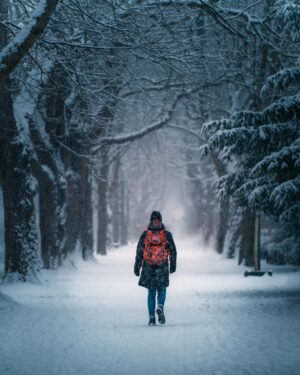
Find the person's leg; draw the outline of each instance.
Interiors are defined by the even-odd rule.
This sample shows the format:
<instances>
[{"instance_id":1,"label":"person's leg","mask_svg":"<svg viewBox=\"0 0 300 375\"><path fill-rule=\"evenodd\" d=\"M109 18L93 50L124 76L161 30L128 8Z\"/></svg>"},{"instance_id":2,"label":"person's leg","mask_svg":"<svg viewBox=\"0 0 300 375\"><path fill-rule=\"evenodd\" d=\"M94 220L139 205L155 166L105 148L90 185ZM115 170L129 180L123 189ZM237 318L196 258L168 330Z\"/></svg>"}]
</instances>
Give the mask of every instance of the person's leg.
<instances>
[{"instance_id":1,"label":"person's leg","mask_svg":"<svg viewBox=\"0 0 300 375\"><path fill-rule=\"evenodd\" d=\"M158 305L162 306L163 308L166 298L166 288L161 288L157 289L158 293L157 297L157 301Z\"/></svg>"},{"instance_id":2,"label":"person's leg","mask_svg":"<svg viewBox=\"0 0 300 375\"><path fill-rule=\"evenodd\" d=\"M157 312L158 316L158 320L160 324L165 324L164 305L166 297L166 288L161 288L159 289L158 290L158 295L157 300L158 304L156 312Z\"/></svg>"},{"instance_id":3,"label":"person's leg","mask_svg":"<svg viewBox=\"0 0 300 375\"><path fill-rule=\"evenodd\" d=\"M154 288L149 288L148 291L148 306L149 316L151 317L155 316L155 305L156 293L156 289Z\"/></svg>"}]
</instances>

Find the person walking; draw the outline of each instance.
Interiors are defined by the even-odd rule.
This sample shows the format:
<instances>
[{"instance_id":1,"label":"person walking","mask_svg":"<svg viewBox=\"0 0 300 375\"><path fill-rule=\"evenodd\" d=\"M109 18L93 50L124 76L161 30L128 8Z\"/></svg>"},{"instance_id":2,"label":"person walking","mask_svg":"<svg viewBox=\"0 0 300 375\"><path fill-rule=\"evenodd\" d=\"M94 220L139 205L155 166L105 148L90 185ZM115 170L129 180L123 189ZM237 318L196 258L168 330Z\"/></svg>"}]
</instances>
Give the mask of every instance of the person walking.
<instances>
[{"instance_id":1,"label":"person walking","mask_svg":"<svg viewBox=\"0 0 300 375\"><path fill-rule=\"evenodd\" d=\"M155 312L157 294L157 307L156 312L158 316L158 321L161 325L165 323L164 305L166 298L166 289L169 285L169 273L174 273L176 270L176 263L177 253L175 244L171 232L167 231L162 221L162 217L160 211L153 211L150 218L150 222L147 230L142 233L137 246L134 269L134 274L140 278L138 285L148 289L148 297L149 325L156 325ZM140 275L140 268L142 268L141 275Z\"/></svg>"}]
</instances>

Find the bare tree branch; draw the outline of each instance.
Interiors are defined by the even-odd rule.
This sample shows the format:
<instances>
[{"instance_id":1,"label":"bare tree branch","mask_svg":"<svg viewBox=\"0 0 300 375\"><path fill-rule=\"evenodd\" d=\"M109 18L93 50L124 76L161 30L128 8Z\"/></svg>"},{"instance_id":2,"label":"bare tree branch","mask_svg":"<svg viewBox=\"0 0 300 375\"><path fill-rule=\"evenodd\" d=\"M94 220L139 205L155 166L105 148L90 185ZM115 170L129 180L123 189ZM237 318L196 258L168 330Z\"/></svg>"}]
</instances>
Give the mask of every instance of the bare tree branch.
<instances>
[{"instance_id":1,"label":"bare tree branch","mask_svg":"<svg viewBox=\"0 0 300 375\"><path fill-rule=\"evenodd\" d=\"M16 67L45 29L53 12L55 11L56 7L61 0L41 0L36 9L31 15L31 19L15 36L4 48L0 53L0 79L8 76Z\"/></svg>"},{"instance_id":2,"label":"bare tree branch","mask_svg":"<svg viewBox=\"0 0 300 375\"><path fill-rule=\"evenodd\" d=\"M164 117L158 121L155 122L147 127L135 132L129 133L131 134L126 135L111 137L105 137L101 139L101 145L95 149L96 153L102 145L114 145L121 144L134 141L143 137L150 133L160 129L164 127L170 120L173 114L179 100L186 94L183 92L178 94L175 99L172 105L168 110Z\"/></svg>"}]
</instances>

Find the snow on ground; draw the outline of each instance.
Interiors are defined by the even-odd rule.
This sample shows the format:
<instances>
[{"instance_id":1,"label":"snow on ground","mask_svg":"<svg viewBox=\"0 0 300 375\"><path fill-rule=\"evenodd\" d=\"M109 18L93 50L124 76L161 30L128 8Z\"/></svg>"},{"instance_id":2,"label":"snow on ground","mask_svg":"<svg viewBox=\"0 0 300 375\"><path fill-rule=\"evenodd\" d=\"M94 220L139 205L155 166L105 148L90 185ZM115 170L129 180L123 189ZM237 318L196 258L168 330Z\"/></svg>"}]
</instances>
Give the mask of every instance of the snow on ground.
<instances>
[{"instance_id":1,"label":"snow on ground","mask_svg":"<svg viewBox=\"0 0 300 375\"><path fill-rule=\"evenodd\" d=\"M145 375L168 374L177 375L273 374L300 374L300 271L294 272L294 268L275 268L273 276L243 278L244 267L237 267L235 261L226 261L192 240L178 242L178 268L176 274L171 275L171 284L167 291L166 312L166 326L147 327L146 289L137 286L138 279L132 274L135 251L134 245L110 252L107 257L98 257L98 263L87 264L79 262L76 269L66 268L62 270L44 272L43 276L46 281L41 285L26 284L0 285L0 289L5 298L0 298L0 373L12 375L66 375L77 374L98 375L141 374Z\"/></svg>"}]
</instances>

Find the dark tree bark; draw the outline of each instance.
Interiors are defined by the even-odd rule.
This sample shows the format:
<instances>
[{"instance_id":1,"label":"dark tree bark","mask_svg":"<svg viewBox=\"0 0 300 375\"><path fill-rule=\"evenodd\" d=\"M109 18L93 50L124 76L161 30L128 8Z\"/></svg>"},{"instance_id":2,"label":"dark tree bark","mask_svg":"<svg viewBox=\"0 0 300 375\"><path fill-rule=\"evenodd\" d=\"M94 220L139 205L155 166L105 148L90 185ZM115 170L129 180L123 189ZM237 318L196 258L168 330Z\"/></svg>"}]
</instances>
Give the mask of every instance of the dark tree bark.
<instances>
[{"instance_id":1,"label":"dark tree bark","mask_svg":"<svg viewBox=\"0 0 300 375\"><path fill-rule=\"evenodd\" d=\"M112 241L115 246L119 246L120 242L120 188L119 184L120 164L120 160L118 159L113 166L112 179L110 187L110 203L111 211L112 219L111 217L112 229Z\"/></svg>"},{"instance_id":2,"label":"dark tree bark","mask_svg":"<svg viewBox=\"0 0 300 375\"><path fill-rule=\"evenodd\" d=\"M68 253L72 253L75 249L79 239L80 235L80 225L81 221L80 219L81 195L80 170L77 165L80 165L80 158L73 155L70 152L68 156L65 160L65 165L68 170L67 177L67 186L66 209L66 220L65 227L66 239L66 243L65 247ZM68 145L74 149L77 147L77 143L74 139L74 143L69 140Z\"/></svg>"},{"instance_id":3,"label":"dark tree bark","mask_svg":"<svg viewBox=\"0 0 300 375\"><path fill-rule=\"evenodd\" d=\"M216 245L216 249L217 253L222 254L224 250L225 241L228 230L228 222L230 206L230 201L228 197L221 199L220 203L219 214L219 219L217 232Z\"/></svg>"},{"instance_id":4,"label":"dark tree bark","mask_svg":"<svg viewBox=\"0 0 300 375\"><path fill-rule=\"evenodd\" d=\"M128 213L129 207L128 196L125 190L125 184L123 176L123 172L120 159L119 157L113 166L111 181L109 189L109 201L111 213L112 237L112 241L115 246L126 245L128 240Z\"/></svg>"},{"instance_id":5,"label":"dark tree bark","mask_svg":"<svg viewBox=\"0 0 300 375\"><path fill-rule=\"evenodd\" d=\"M123 173L121 173L120 176L120 207L120 244L123 246L127 244L128 242L128 232L129 202L129 198L127 193L125 190L125 182L123 177Z\"/></svg>"},{"instance_id":6,"label":"dark tree bark","mask_svg":"<svg viewBox=\"0 0 300 375\"><path fill-rule=\"evenodd\" d=\"M104 136L108 136L110 133L110 128L115 115L115 111L118 101L117 97L122 83L115 80L115 75L118 70L118 62L115 61L115 54L116 50L114 48L119 47L113 42L113 48L109 50L105 58L105 68L107 75L103 82L103 86L106 87L105 92L107 96L107 100L99 112L98 116L99 122L94 132L97 137L101 140ZM100 160L100 165L97 172L98 196L98 203L97 210L98 208L97 247L97 253L103 255L107 255L107 243L108 221L108 214L107 210L108 202L108 177L109 171L108 160L109 140L107 137L106 141L107 145L102 144L98 153Z\"/></svg>"},{"instance_id":7,"label":"dark tree bark","mask_svg":"<svg viewBox=\"0 0 300 375\"><path fill-rule=\"evenodd\" d=\"M65 120L64 115L65 111L64 100L70 92L62 87L67 87L66 74L57 64L52 67L47 80L43 85L38 99L38 103L44 103L38 109L44 119L40 119L38 115L36 120L30 119L30 127L31 137L35 146L35 151L38 159L35 170L35 175L39 184L39 192L40 232L42 256L45 268L55 268L60 265L67 252L65 246L66 192L66 187L65 170L62 159L61 152L61 147L58 141L64 136L65 130ZM56 83L55 87L52 86L55 81Z\"/></svg>"},{"instance_id":8,"label":"dark tree bark","mask_svg":"<svg viewBox=\"0 0 300 375\"><path fill-rule=\"evenodd\" d=\"M229 259L235 258L236 252L240 250L241 243L242 227L241 229L242 215L242 210L240 206L236 204L236 203L233 199L230 209L230 213L229 215L230 219L229 226L230 230L228 232L228 241L227 254L226 254Z\"/></svg>"},{"instance_id":9,"label":"dark tree bark","mask_svg":"<svg viewBox=\"0 0 300 375\"><path fill-rule=\"evenodd\" d=\"M238 263L239 265L243 263L247 266L252 267L254 264L254 252L255 230L255 213L248 208L242 207L241 208L240 203L233 200L230 215L231 219L230 226L230 230L228 235L228 239L227 258L234 258L235 254L238 253Z\"/></svg>"},{"instance_id":10,"label":"dark tree bark","mask_svg":"<svg viewBox=\"0 0 300 375\"><path fill-rule=\"evenodd\" d=\"M97 253L103 255L107 255L107 227L108 223L107 202L108 177L109 168L107 161L107 147L102 147L99 154L100 156L101 164L99 168L98 175L98 218L97 241Z\"/></svg>"},{"instance_id":11,"label":"dark tree bark","mask_svg":"<svg viewBox=\"0 0 300 375\"><path fill-rule=\"evenodd\" d=\"M31 159L30 152L21 138L14 117L12 100L11 95L7 87L9 80L2 79L0 82L0 162L1 182L3 193L4 209L5 231L5 269L6 277L9 278L11 273L16 273L16 277L24 281L29 278L36 277L40 267L38 257L38 240L34 202L35 191L34 190L31 171Z\"/></svg>"},{"instance_id":12,"label":"dark tree bark","mask_svg":"<svg viewBox=\"0 0 300 375\"><path fill-rule=\"evenodd\" d=\"M225 196L221 198L219 209L219 218L217 230L216 243L216 249L217 253L222 254L224 250L225 241L228 229L228 225L230 206L230 200L229 196ZM211 158L216 171L219 178L225 175L227 171L226 167L215 154L211 153Z\"/></svg>"},{"instance_id":13,"label":"dark tree bark","mask_svg":"<svg viewBox=\"0 0 300 375\"><path fill-rule=\"evenodd\" d=\"M253 267L254 263L254 251L255 229L255 213L248 208L243 211L242 215L241 230L241 244L240 248L238 264L240 264L244 261L246 266Z\"/></svg>"},{"instance_id":14,"label":"dark tree bark","mask_svg":"<svg viewBox=\"0 0 300 375\"><path fill-rule=\"evenodd\" d=\"M67 150L63 153L63 160L66 170L67 188L66 221L65 225L66 243L65 248L68 253L72 253L78 246L84 260L94 260L93 253L93 246L94 242L93 235L93 210L92 193L93 167L88 156L91 152L89 140L77 127L69 124L67 137L65 142L69 150L74 150L71 152Z\"/></svg>"},{"instance_id":15,"label":"dark tree bark","mask_svg":"<svg viewBox=\"0 0 300 375\"><path fill-rule=\"evenodd\" d=\"M31 169L31 157L29 147L21 136L14 117L12 97L9 88L9 81L4 75L0 80L0 160L1 186L3 193L5 230L5 277L25 280L37 277L40 266L38 256L38 239L34 201L35 189L34 191ZM0 49L6 42L6 29L0 24ZM0 12L3 16L7 15L7 4L3 1L0 7Z\"/></svg>"},{"instance_id":16,"label":"dark tree bark","mask_svg":"<svg viewBox=\"0 0 300 375\"><path fill-rule=\"evenodd\" d=\"M53 269L60 266L65 255L62 250L64 236L63 235L63 225L59 224L60 216L60 194L58 186L51 178L48 172L41 172L39 175L39 199L40 219L41 247L43 263L45 269Z\"/></svg>"},{"instance_id":17,"label":"dark tree bark","mask_svg":"<svg viewBox=\"0 0 300 375\"><path fill-rule=\"evenodd\" d=\"M80 240L82 252L82 256L83 260L89 260L93 259L93 222L92 199L92 174L91 167L88 160L84 158L81 158L80 165Z\"/></svg>"},{"instance_id":18,"label":"dark tree bark","mask_svg":"<svg viewBox=\"0 0 300 375\"><path fill-rule=\"evenodd\" d=\"M62 259L66 256L64 223L65 217L66 191L66 186L63 171L58 168L56 157L54 150L45 144L39 132L38 125L30 121L30 131L32 139L36 147L36 152L38 160L35 164L35 175L38 181L39 205L40 220L39 221L40 228L41 250L44 267L48 269L61 265Z\"/></svg>"}]
</instances>

